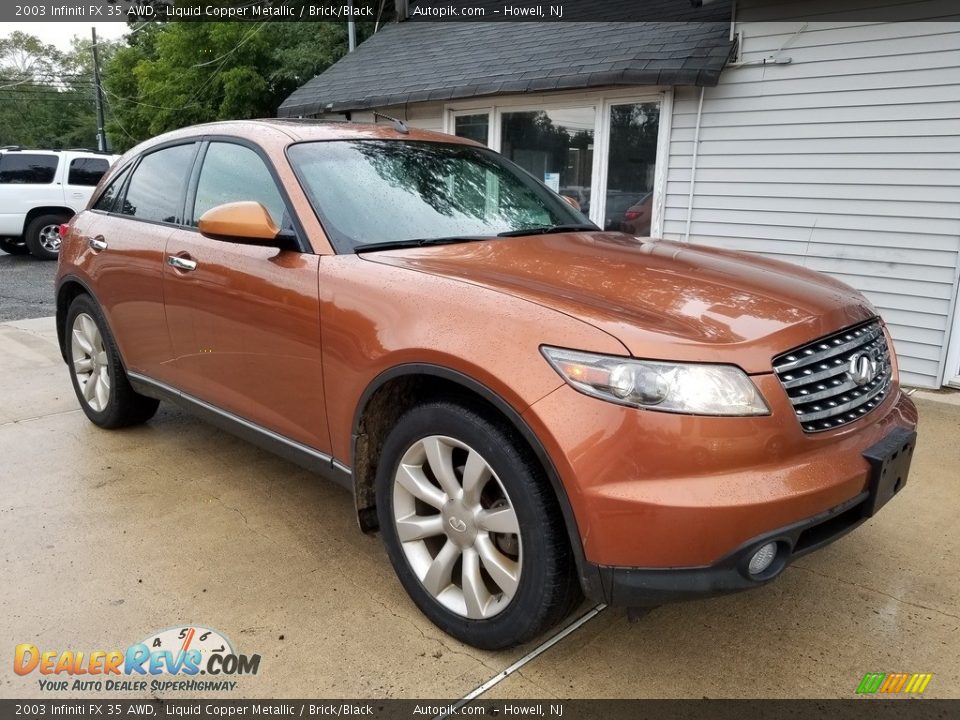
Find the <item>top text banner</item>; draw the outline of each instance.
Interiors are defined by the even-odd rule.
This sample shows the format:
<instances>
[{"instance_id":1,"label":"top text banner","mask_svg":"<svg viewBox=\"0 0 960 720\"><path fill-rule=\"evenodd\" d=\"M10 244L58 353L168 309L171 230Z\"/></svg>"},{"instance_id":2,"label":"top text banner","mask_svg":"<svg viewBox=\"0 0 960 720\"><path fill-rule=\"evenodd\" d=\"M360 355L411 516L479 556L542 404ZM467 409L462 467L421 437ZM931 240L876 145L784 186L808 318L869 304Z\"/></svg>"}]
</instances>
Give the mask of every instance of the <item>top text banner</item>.
<instances>
[{"instance_id":1,"label":"top text banner","mask_svg":"<svg viewBox=\"0 0 960 720\"><path fill-rule=\"evenodd\" d=\"M254 22L345 22L349 20L382 23L397 21L464 22L729 22L733 19L852 22L875 21L909 21L952 18L960 20L958 0L926 0L922 2L890 4L861 0L814 0L801 4L785 3L780 0L743 0L735 5L732 0L358 0L351 3L346 0L22 0L0 3L0 22L74 22L83 23L155 21Z\"/></svg>"}]
</instances>

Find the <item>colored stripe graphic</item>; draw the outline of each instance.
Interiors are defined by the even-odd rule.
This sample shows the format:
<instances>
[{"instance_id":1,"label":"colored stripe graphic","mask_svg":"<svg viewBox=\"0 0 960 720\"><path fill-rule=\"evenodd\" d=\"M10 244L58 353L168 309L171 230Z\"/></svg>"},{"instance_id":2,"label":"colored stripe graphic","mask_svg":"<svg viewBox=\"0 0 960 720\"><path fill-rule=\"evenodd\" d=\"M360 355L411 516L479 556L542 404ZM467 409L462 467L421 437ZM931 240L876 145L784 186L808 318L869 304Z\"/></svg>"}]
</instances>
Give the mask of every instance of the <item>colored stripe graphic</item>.
<instances>
[{"instance_id":1,"label":"colored stripe graphic","mask_svg":"<svg viewBox=\"0 0 960 720\"><path fill-rule=\"evenodd\" d=\"M855 694L874 694L878 693L889 694L922 694L933 677L933 673L866 673L863 677L856 689Z\"/></svg>"}]
</instances>

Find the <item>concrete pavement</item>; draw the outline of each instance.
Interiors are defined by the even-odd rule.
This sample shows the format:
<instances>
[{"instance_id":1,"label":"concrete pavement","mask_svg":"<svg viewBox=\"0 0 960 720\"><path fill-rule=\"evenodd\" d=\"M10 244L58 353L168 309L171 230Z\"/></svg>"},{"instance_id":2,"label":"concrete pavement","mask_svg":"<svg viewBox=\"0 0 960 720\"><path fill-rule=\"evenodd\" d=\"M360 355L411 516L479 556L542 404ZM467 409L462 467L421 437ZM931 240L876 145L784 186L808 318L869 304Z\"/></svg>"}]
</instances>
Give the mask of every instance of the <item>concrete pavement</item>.
<instances>
[{"instance_id":1,"label":"concrete pavement","mask_svg":"<svg viewBox=\"0 0 960 720\"><path fill-rule=\"evenodd\" d=\"M16 643L32 643L43 649L120 650L160 629L193 624L219 629L244 653L262 655L259 674L240 678L237 690L218 697L461 697L531 649L490 654L467 647L442 634L417 611L398 584L377 536L363 536L356 527L348 493L166 405L147 426L116 432L99 431L79 410L56 345L52 318L0 324L0 633L0 697L39 697L38 674L16 676L11 663ZM960 575L957 571L960 449L960 406L921 399L921 437L908 488L875 519L832 546L799 561L771 586L736 596L660 608L637 624L627 624L622 608L605 611L493 689L490 697L850 697L864 672L933 672L926 696L960 698Z\"/></svg>"}]
</instances>

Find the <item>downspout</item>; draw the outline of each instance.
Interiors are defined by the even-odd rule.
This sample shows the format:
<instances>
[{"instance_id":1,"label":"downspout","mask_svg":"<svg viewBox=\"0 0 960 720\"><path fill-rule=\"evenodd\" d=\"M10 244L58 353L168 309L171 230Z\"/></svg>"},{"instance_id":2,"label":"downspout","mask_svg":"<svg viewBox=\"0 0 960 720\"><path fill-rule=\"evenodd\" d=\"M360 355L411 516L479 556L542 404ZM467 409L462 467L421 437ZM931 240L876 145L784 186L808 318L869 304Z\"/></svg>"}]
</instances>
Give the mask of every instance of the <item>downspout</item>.
<instances>
[{"instance_id":1,"label":"downspout","mask_svg":"<svg viewBox=\"0 0 960 720\"><path fill-rule=\"evenodd\" d=\"M691 229L695 185L701 126L702 112L705 91L705 87L701 86L696 122L691 168L686 225L684 237L684 242L689 242Z\"/></svg>"}]
</instances>

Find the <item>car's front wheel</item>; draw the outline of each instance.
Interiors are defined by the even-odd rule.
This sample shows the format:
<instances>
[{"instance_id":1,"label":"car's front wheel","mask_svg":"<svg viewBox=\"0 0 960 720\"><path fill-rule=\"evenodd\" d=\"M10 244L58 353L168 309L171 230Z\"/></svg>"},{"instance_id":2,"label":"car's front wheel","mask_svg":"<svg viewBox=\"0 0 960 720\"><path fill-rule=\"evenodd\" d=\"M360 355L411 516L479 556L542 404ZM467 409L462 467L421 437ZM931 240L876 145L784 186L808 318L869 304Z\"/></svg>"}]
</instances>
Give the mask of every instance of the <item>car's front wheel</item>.
<instances>
[{"instance_id":1,"label":"car's front wheel","mask_svg":"<svg viewBox=\"0 0 960 720\"><path fill-rule=\"evenodd\" d=\"M390 558L400 580L418 607L440 628L463 642L485 649L500 649L530 640L561 619L581 596L558 504L543 473L515 431L483 412L448 402L433 402L415 408L402 416L385 441L378 469L377 488L378 518Z\"/></svg>"},{"instance_id":2,"label":"car's front wheel","mask_svg":"<svg viewBox=\"0 0 960 720\"><path fill-rule=\"evenodd\" d=\"M83 411L92 422L101 427L111 429L142 423L154 415L158 407L158 401L136 393L129 383L115 342L100 309L88 295L79 295L71 304L66 319L66 354L72 382Z\"/></svg>"}]
</instances>

